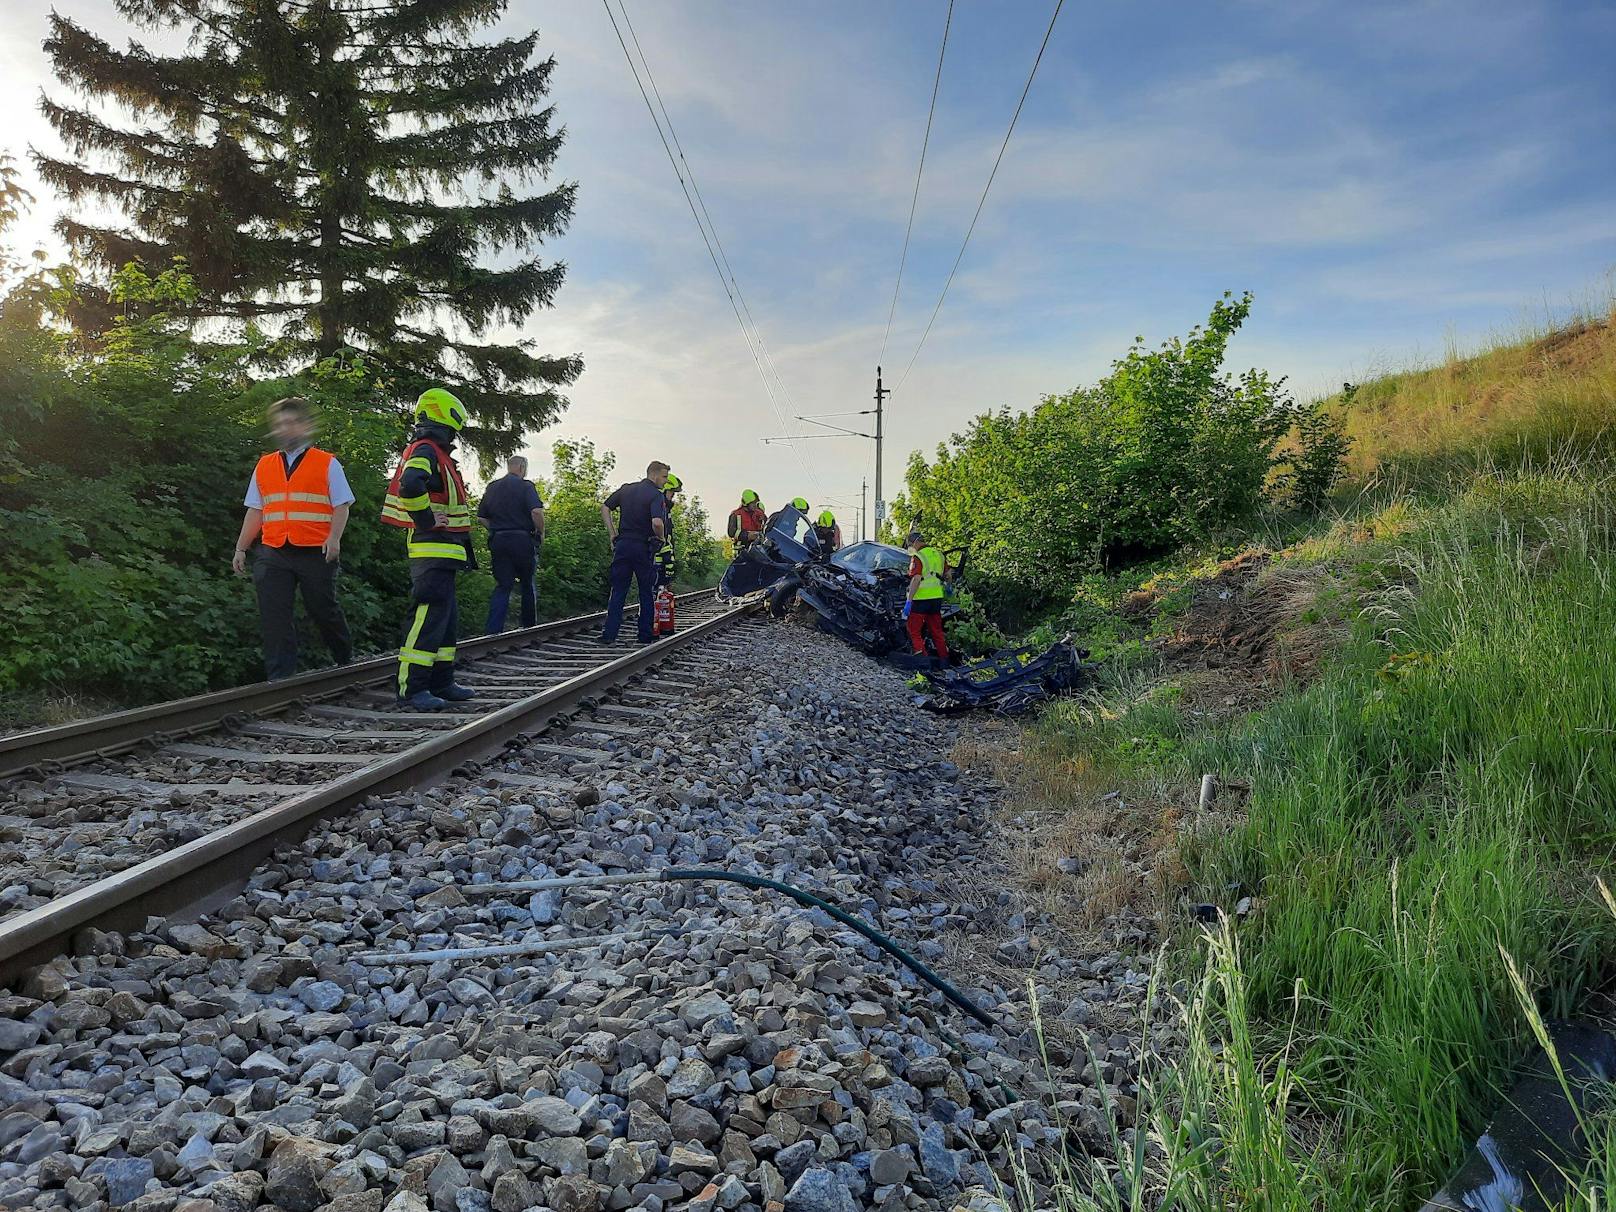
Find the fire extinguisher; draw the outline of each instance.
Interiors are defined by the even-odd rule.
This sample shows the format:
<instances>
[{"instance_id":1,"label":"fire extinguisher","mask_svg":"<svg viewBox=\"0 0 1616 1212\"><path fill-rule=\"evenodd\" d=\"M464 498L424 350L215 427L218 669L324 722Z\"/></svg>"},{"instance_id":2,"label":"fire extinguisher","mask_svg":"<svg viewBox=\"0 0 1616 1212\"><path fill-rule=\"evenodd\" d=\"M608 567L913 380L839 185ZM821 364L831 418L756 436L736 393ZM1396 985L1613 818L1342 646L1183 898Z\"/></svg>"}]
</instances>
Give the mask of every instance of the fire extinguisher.
<instances>
[{"instance_id":1,"label":"fire extinguisher","mask_svg":"<svg viewBox=\"0 0 1616 1212\"><path fill-rule=\"evenodd\" d=\"M663 635L672 634L675 628L675 597L669 588L664 586L657 593L654 605L654 635Z\"/></svg>"}]
</instances>

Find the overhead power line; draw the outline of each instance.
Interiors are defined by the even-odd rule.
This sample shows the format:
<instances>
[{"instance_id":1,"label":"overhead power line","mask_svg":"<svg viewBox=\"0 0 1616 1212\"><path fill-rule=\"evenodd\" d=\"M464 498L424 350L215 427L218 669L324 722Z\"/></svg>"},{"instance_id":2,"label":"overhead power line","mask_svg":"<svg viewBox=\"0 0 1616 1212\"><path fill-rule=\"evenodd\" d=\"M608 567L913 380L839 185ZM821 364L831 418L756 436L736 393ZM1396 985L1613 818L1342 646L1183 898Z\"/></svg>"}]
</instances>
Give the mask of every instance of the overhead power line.
<instances>
[{"instance_id":1,"label":"overhead power line","mask_svg":"<svg viewBox=\"0 0 1616 1212\"><path fill-rule=\"evenodd\" d=\"M949 0L945 22L917 172L894 291L878 363L884 362L887 347L897 304L917 207L919 193L940 84L940 80L954 5L954 0Z\"/></svg>"},{"instance_id":2,"label":"overhead power line","mask_svg":"<svg viewBox=\"0 0 1616 1212\"><path fill-rule=\"evenodd\" d=\"M926 342L965 254L1020 115L1063 6L1065 0L1057 0L1051 18L990 173L957 256L920 340L894 390L901 389Z\"/></svg>"},{"instance_id":3,"label":"overhead power line","mask_svg":"<svg viewBox=\"0 0 1616 1212\"><path fill-rule=\"evenodd\" d=\"M623 0L617 0L624 21L621 27L609 0L602 1L641 94L700 233L763 384L768 402L782 428L786 426L788 412L778 397L782 396L794 408L789 392L767 348L728 259L675 130ZM823 486L802 452L792 442L791 447L805 475L812 482L816 493L823 494ZM640 58L637 65L622 32L625 26Z\"/></svg>"}]
</instances>

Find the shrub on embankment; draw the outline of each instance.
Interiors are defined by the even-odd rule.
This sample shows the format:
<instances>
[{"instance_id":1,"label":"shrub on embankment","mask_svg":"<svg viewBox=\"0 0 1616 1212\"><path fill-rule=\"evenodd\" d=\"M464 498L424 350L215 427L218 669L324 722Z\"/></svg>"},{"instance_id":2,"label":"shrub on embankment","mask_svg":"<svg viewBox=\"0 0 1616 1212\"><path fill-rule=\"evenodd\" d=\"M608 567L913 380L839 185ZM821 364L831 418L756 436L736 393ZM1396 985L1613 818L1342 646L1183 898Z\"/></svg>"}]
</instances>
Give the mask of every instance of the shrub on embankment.
<instances>
[{"instance_id":1,"label":"shrub on embankment","mask_svg":"<svg viewBox=\"0 0 1616 1212\"><path fill-rule=\"evenodd\" d=\"M1150 351L1137 342L1095 386L1048 397L1029 411L984 413L938 448L930 462L917 451L909 462L904 492L892 504L896 532L919 526L938 546L968 548L970 580L977 602L1003 625L1015 630L1068 600L1079 577L1154 558L1255 518L1264 508L1317 499L1335 478L1342 451L1336 427L1327 414L1292 400L1281 379L1254 367L1235 379L1222 370L1227 343L1251 312L1251 295L1236 300L1227 295L1214 304L1207 323Z\"/></svg>"}]
</instances>

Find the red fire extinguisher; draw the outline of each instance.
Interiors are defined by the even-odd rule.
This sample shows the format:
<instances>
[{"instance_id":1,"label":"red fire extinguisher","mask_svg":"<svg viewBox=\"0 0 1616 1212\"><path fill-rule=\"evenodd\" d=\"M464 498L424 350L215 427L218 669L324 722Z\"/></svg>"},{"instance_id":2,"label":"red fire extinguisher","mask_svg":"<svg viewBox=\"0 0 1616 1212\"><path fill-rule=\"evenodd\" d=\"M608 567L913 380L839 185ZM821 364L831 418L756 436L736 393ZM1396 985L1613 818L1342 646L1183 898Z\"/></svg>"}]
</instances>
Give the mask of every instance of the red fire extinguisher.
<instances>
[{"instance_id":1,"label":"red fire extinguisher","mask_svg":"<svg viewBox=\"0 0 1616 1212\"><path fill-rule=\"evenodd\" d=\"M654 605L654 632L657 636L672 634L675 628L675 597L669 588L663 587L657 593Z\"/></svg>"}]
</instances>

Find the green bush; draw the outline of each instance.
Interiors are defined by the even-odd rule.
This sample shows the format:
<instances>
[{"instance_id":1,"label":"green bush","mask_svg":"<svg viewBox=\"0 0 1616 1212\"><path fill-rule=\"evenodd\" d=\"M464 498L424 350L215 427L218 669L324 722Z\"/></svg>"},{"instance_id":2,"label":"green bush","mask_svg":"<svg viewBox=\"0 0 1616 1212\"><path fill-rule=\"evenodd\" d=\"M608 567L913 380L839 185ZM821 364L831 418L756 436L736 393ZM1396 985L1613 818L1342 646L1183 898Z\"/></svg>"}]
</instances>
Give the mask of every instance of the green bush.
<instances>
[{"instance_id":1,"label":"green bush","mask_svg":"<svg viewBox=\"0 0 1616 1212\"><path fill-rule=\"evenodd\" d=\"M1137 343L1095 387L1047 397L1032 411L987 413L938 448L932 461L914 454L907 470L905 491L893 504L895 530L917 526L941 546L966 546L971 552L971 580L984 604L1013 628L1065 600L1085 573L1136 563L1192 542L1205 542L1220 529L1252 519L1264 505L1331 484L1345 446L1330 440L1313 410L1299 408L1284 390L1284 381L1255 368L1235 379L1221 371L1227 343L1250 313L1251 295L1234 300L1227 294L1213 306L1207 325L1150 352ZM1279 444L1300 424L1304 429L1293 454L1282 453ZM1275 474L1287 462L1289 477Z\"/></svg>"}]
</instances>

